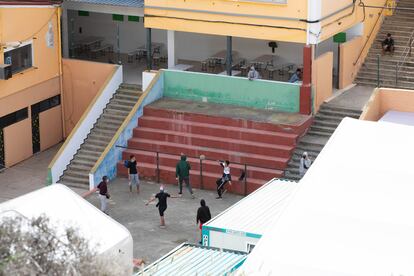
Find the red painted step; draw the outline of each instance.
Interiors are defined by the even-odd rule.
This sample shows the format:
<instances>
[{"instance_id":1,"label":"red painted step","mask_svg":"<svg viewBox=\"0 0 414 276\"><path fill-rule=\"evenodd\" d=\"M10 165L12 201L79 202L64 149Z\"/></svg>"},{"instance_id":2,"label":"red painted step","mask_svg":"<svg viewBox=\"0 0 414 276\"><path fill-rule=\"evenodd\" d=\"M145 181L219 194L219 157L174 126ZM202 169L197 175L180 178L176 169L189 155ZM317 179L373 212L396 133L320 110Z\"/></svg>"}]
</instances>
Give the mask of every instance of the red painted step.
<instances>
[{"instance_id":1,"label":"red painted step","mask_svg":"<svg viewBox=\"0 0 414 276\"><path fill-rule=\"evenodd\" d=\"M128 148L131 149L155 151L179 156L182 152L189 156L196 156L205 155L207 159L220 160L229 160L230 162L246 164L254 166L254 165L262 167L269 167L283 170L286 166L289 160L289 157L276 157L251 153L246 153L198 146L173 143L154 140L140 139L138 140L133 138L128 141Z\"/></svg>"},{"instance_id":2,"label":"red painted step","mask_svg":"<svg viewBox=\"0 0 414 276\"><path fill-rule=\"evenodd\" d=\"M160 177L163 183L172 184L177 184L175 177L175 168L167 166L160 166ZM144 178L156 179L156 165L152 164L145 163L141 163L138 169L140 176ZM218 175L211 173L207 172L203 172L203 189L216 190L216 181L219 177ZM228 185L226 187L229 192L244 195L244 181L239 181L236 179L232 179L232 186ZM190 170L190 182L193 188L201 189L200 172L195 170ZM247 181L247 194L252 192L268 181L266 180L259 180L251 179ZM118 169L120 169L121 163L118 164ZM120 174L125 176L127 174Z\"/></svg>"},{"instance_id":3,"label":"red painted step","mask_svg":"<svg viewBox=\"0 0 414 276\"><path fill-rule=\"evenodd\" d=\"M153 108L149 106L144 108L144 116L167 118L176 120L181 121L190 121L194 122L212 124L236 127L279 132L292 133L301 135L309 126L311 122L311 117L304 123L297 125L286 125L274 124L266 122L262 122L246 120L245 119L233 118L215 116L203 114L182 112L174 110L162 109Z\"/></svg>"},{"instance_id":4,"label":"red painted step","mask_svg":"<svg viewBox=\"0 0 414 276\"><path fill-rule=\"evenodd\" d=\"M218 136L210 136L195 134L171 131L145 128L138 128L136 132L134 132L134 138L129 140L129 147L135 148L135 143L138 143L143 140L154 140L180 144L191 145L203 147L208 147L218 149L228 150L238 152L253 153L272 156L285 157L290 157L294 148L293 146L289 146L274 144L261 143L249 141L232 139L229 138L225 139Z\"/></svg>"},{"instance_id":5,"label":"red painted step","mask_svg":"<svg viewBox=\"0 0 414 276\"><path fill-rule=\"evenodd\" d=\"M180 132L185 133L198 134L210 136L219 136L223 138L239 139L249 141L254 141L264 143L268 143L292 146L296 144L298 136L297 134L286 133L278 131L270 131L253 129L240 127L236 127L225 125L220 125L179 120L149 116L144 116L139 119L138 126L140 127L134 130L134 135L140 129L147 128Z\"/></svg>"},{"instance_id":6,"label":"red painted step","mask_svg":"<svg viewBox=\"0 0 414 276\"><path fill-rule=\"evenodd\" d=\"M250 178L263 180L267 180L271 179L275 177L278 178L283 176L283 171L275 169L257 167L251 166L247 166L247 173L248 179ZM127 160L131 154L135 155L139 167L141 163L156 164L156 153L146 151L132 150L128 150L123 153L122 160ZM219 176L222 172L222 168L217 161L207 160L203 160L203 171L214 173ZM167 166L175 168L179 158L179 156L164 154L159 154L159 164L162 166ZM240 175L242 170L245 170L244 165L238 164L231 164L232 175L238 178ZM200 170L200 160L195 158L188 158L187 160L189 161L193 170ZM127 169L121 164L122 166L118 168L121 173L126 174Z\"/></svg>"}]
</instances>

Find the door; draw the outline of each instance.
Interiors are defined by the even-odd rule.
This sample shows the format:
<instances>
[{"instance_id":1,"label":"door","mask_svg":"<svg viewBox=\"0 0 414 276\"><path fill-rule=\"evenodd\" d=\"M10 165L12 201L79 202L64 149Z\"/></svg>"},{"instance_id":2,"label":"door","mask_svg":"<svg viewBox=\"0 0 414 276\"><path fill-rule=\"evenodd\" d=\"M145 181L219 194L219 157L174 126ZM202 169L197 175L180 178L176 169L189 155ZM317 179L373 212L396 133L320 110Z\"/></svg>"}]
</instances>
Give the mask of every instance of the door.
<instances>
[{"instance_id":1,"label":"door","mask_svg":"<svg viewBox=\"0 0 414 276\"><path fill-rule=\"evenodd\" d=\"M33 154L34 154L40 151L40 139L39 120L39 113L35 112L37 113L32 112L32 116L31 120L32 124L32 140Z\"/></svg>"}]
</instances>

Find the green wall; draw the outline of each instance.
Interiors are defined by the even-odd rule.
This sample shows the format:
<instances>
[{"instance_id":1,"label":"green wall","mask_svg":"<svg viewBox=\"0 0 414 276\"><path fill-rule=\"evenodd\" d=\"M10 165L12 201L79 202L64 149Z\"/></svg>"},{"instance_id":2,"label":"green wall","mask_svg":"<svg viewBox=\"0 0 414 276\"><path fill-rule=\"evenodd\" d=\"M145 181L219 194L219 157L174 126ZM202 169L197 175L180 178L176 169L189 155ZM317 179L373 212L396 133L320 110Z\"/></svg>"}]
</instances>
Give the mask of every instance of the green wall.
<instances>
[{"instance_id":1,"label":"green wall","mask_svg":"<svg viewBox=\"0 0 414 276\"><path fill-rule=\"evenodd\" d=\"M168 70L164 70L164 96L167 97L183 99L195 101L202 101L206 97L208 102L250 107L260 109L268 109L285 112L299 112L300 90L300 85L282 82L259 80L250 81L246 78L234 77L201 73Z\"/></svg>"}]
</instances>

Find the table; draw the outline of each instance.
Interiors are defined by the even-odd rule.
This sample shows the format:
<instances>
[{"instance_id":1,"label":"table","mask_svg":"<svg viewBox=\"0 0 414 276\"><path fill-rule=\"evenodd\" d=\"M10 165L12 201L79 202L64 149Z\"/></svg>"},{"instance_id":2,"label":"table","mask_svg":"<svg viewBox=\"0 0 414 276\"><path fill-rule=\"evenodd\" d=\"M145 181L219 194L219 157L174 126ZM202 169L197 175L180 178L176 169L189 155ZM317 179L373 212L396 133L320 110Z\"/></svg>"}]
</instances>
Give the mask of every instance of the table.
<instances>
[{"instance_id":1,"label":"table","mask_svg":"<svg viewBox=\"0 0 414 276\"><path fill-rule=\"evenodd\" d=\"M104 38L97 36L89 36L75 43L76 44L80 45L82 48L89 49L99 47L101 43L104 39Z\"/></svg>"},{"instance_id":2,"label":"table","mask_svg":"<svg viewBox=\"0 0 414 276\"><path fill-rule=\"evenodd\" d=\"M266 69L268 65L269 66L273 66L274 62L274 58L275 60L277 56L275 55L270 55L266 54L258 57L251 61L250 60L250 64L256 67L258 68L256 69Z\"/></svg>"},{"instance_id":3,"label":"table","mask_svg":"<svg viewBox=\"0 0 414 276\"><path fill-rule=\"evenodd\" d=\"M172 70L187 71L193 68L194 67L193 65L185 64L178 64L171 68Z\"/></svg>"},{"instance_id":4,"label":"table","mask_svg":"<svg viewBox=\"0 0 414 276\"><path fill-rule=\"evenodd\" d=\"M162 48L164 44L163 43L159 43L153 42L155 43L151 43L151 46L152 54L156 53L160 53ZM135 50L138 51L139 55L145 55L147 51L147 49L146 45L142 45Z\"/></svg>"},{"instance_id":5,"label":"table","mask_svg":"<svg viewBox=\"0 0 414 276\"><path fill-rule=\"evenodd\" d=\"M223 51L218 52L215 54L209 57L208 59L215 60L221 63L222 64L224 64L227 56L227 51L225 50L221 50ZM238 52L236 51L232 51L232 59L233 59L237 58L238 54Z\"/></svg>"},{"instance_id":6,"label":"table","mask_svg":"<svg viewBox=\"0 0 414 276\"><path fill-rule=\"evenodd\" d=\"M241 71L237 70L232 70L232 76L239 76L241 73ZM224 71L218 74L219 75L227 75L227 71Z\"/></svg>"}]
</instances>

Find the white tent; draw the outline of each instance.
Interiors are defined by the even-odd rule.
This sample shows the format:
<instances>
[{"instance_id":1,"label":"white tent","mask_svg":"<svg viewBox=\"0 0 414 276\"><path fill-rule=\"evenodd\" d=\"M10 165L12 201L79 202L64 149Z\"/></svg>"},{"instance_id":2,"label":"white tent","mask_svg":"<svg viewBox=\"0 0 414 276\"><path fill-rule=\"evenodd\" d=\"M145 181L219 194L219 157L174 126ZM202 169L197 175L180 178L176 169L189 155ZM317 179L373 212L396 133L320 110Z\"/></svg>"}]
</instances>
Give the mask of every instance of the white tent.
<instances>
[{"instance_id":1,"label":"white tent","mask_svg":"<svg viewBox=\"0 0 414 276\"><path fill-rule=\"evenodd\" d=\"M414 275L414 171L413 167L414 153L414 127L394 124L360 121L347 118L343 120L306 175L299 184L297 191L283 213L270 231L266 232L240 270L239 275L333 276L338 275L385 276Z\"/></svg>"},{"instance_id":2,"label":"white tent","mask_svg":"<svg viewBox=\"0 0 414 276\"><path fill-rule=\"evenodd\" d=\"M297 187L298 183L280 179L273 179L251 194L244 198L203 225L202 234L203 232L203 245L231 250L236 250L249 253L259 241L265 231L270 227L283 211L285 206L290 199L293 192Z\"/></svg>"},{"instance_id":3,"label":"white tent","mask_svg":"<svg viewBox=\"0 0 414 276\"><path fill-rule=\"evenodd\" d=\"M121 269L125 272L124 275L132 275L132 259L133 243L131 234L124 226L115 221L78 195L66 186L59 184L54 184L0 204L0 216L7 216L11 214L21 215L30 219L44 214L49 218L52 226L59 232L59 229L64 229L69 226L77 228L80 234L85 238L89 240L91 246L96 248L100 258L110 259L114 267Z\"/></svg>"}]
</instances>

